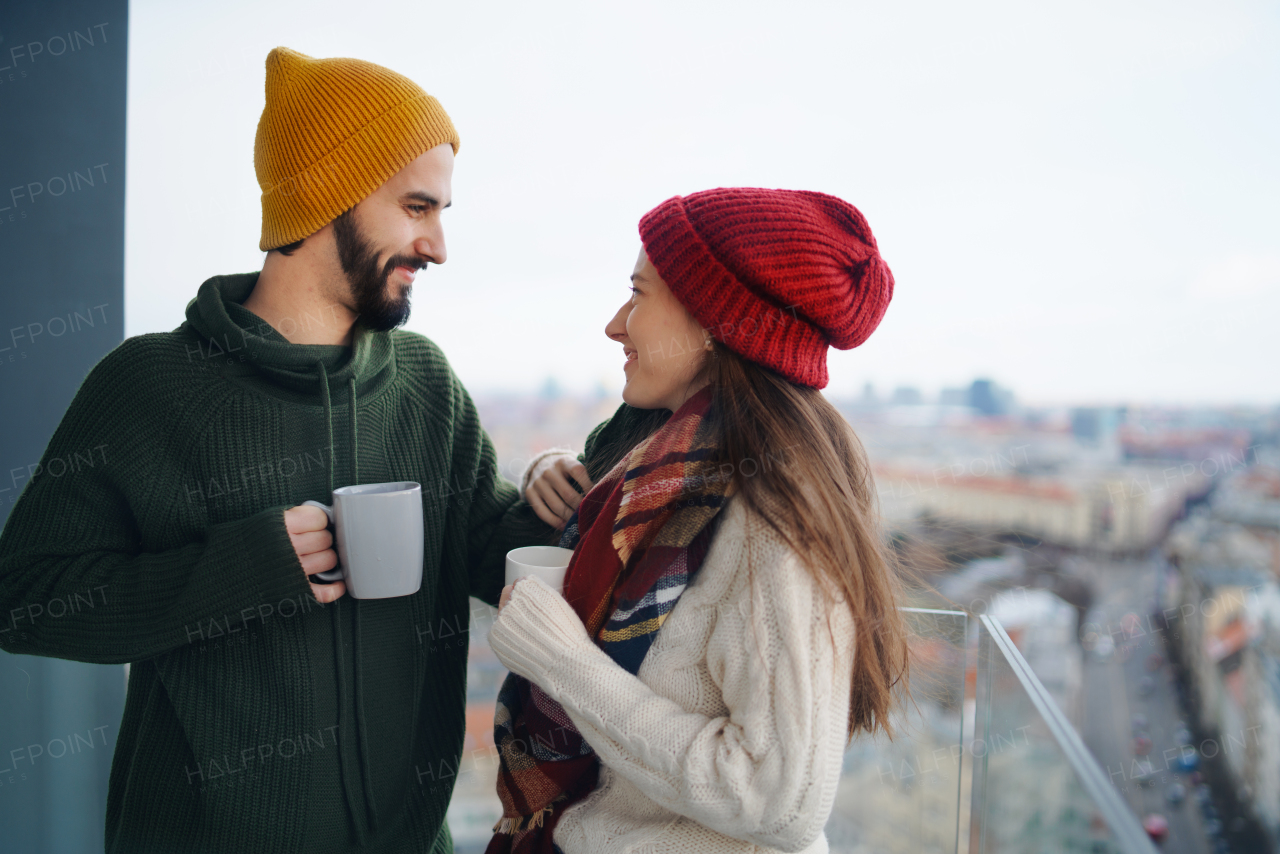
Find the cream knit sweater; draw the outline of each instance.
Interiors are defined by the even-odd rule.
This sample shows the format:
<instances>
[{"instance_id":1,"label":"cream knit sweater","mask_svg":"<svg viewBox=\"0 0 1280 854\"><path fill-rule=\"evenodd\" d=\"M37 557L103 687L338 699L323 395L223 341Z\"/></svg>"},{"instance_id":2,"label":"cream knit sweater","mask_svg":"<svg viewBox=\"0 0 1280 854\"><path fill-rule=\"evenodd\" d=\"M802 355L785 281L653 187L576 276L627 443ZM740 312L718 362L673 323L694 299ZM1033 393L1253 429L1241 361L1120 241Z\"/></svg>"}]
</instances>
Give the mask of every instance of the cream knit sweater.
<instances>
[{"instance_id":1,"label":"cream knit sweater","mask_svg":"<svg viewBox=\"0 0 1280 854\"><path fill-rule=\"evenodd\" d=\"M635 677L620 667L592 642L577 615L559 595L537 578L521 579L491 630L490 644L504 665L541 687L561 705L603 763L597 789L563 814L553 838L566 854L604 854L630 852L827 852L823 829L831 811L845 748L854 637L849 609L832 605L785 542L740 500L731 500L722 511L723 518L703 567L669 615Z\"/></svg>"}]
</instances>

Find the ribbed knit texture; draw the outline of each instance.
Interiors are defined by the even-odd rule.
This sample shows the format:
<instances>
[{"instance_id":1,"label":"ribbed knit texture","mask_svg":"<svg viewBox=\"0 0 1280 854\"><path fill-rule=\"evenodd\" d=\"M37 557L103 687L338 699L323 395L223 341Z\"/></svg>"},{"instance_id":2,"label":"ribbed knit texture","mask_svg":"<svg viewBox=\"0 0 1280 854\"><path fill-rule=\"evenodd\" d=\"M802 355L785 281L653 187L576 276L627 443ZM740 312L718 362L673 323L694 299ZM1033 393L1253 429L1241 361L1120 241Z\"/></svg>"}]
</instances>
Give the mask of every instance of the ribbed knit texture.
<instances>
[{"instance_id":1,"label":"ribbed knit texture","mask_svg":"<svg viewBox=\"0 0 1280 854\"><path fill-rule=\"evenodd\" d=\"M715 338L743 357L772 369L799 384L819 388L827 386L826 348L850 349L863 343L879 324L893 295L894 280L864 217L855 207L836 197L816 192L747 188L721 188L668 199L642 217L639 229L648 258L679 301Z\"/></svg>"},{"instance_id":2,"label":"ribbed knit texture","mask_svg":"<svg viewBox=\"0 0 1280 854\"><path fill-rule=\"evenodd\" d=\"M458 133L439 102L406 77L376 64L349 58L316 59L282 46L272 50L266 60L266 103L258 125L254 155L255 168L262 193L262 234L259 248L265 251L309 236L372 193L411 161L437 145L450 142L456 155L460 145Z\"/></svg>"},{"instance_id":3,"label":"ribbed knit texture","mask_svg":"<svg viewBox=\"0 0 1280 854\"><path fill-rule=\"evenodd\" d=\"M673 608L635 676L595 645L571 605L537 578L521 581L490 632L490 644L503 665L535 683L559 704L601 759L600 776L595 791L563 813L553 839L565 854L609 854L627 852L680 852L718 854L781 851L821 854L829 849L823 831L833 807L845 749L854 649L853 617L847 607L834 605L799 558L767 522L735 498L727 503L703 567Z\"/></svg>"},{"instance_id":4,"label":"ribbed knit texture","mask_svg":"<svg viewBox=\"0 0 1280 854\"><path fill-rule=\"evenodd\" d=\"M443 825L463 742L469 594L495 604L503 583L503 556L510 547L545 541L550 533L497 475L494 452L466 392L434 343L411 332L372 333L357 326L353 347L292 345L240 305L256 281L257 273L210 279L188 309L189 320L173 332L129 338L99 362L79 390L0 534L0 642L7 651L102 663L133 662L111 775L106 826L108 852L294 852L401 851L452 850ZM321 605L314 600L284 526L283 511L310 498L328 502L334 485L407 480L422 483L426 539L423 588L412 596ZM320 367L334 390L329 425L321 397ZM351 419L352 396L357 400L358 434Z\"/></svg>"}]
</instances>

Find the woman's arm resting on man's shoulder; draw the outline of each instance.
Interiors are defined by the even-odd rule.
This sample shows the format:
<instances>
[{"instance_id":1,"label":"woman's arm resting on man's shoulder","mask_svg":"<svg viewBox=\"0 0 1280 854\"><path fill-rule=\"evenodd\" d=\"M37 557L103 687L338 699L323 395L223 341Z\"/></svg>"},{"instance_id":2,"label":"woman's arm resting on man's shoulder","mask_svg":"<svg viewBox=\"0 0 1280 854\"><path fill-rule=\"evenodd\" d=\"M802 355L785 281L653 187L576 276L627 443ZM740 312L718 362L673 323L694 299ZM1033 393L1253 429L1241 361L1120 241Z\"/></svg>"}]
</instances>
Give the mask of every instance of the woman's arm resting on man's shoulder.
<instances>
[{"instance_id":1,"label":"woman's arm resting on man's shoulder","mask_svg":"<svg viewBox=\"0 0 1280 854\"><path fill-rule=\"evenodd\" d=\"M814 586L791 583L806 570L796 564L786 572L770 565L763 573L765 590L721 605L709 645L709 668L720 685L729 714L715 718L688 712L621 668L592 643L579 619L564 600L535 578L520 582L491 632L490 642L504 665L535 682L560 703L603 762L662 806L726 835L787 851L801 851L820 835L831 810L840 774L847 719L849 677L838 670L848 666L852 650L835 650Z\"/></svg>"},{"instance_id":2,"label":"woman's arm resting on man's shoulder","mask_svg":"<svg viewBox=\"0 0 1280 854\"><path fill-rule=\"evenodd\" d=\"M527 466L521 479L521 494L541 520L560 530L578 507L582 496L612 467L613 459L643 437L646 426L660 424L669 413L638 409L623 403L610 418L593 429L586 439L583 453L575 455L572 450L557 448L549 449L536 455Z\"/></svg>"},{"instance_id":3,"label":"woman's arm resting on man's shoulder","mask_svg":"<svg viewBox=\"0 0 1280 854\"><path fill-rule=\"evenodd\" d=\"M566 449L550 449L535 456L522 476L522 494L539 518L546 523L558 529L562 528L578 507L582 497L593 485L584 466L573 451ZM574 481L580 487L575 490Z\"/></svg>"}]
</instances>

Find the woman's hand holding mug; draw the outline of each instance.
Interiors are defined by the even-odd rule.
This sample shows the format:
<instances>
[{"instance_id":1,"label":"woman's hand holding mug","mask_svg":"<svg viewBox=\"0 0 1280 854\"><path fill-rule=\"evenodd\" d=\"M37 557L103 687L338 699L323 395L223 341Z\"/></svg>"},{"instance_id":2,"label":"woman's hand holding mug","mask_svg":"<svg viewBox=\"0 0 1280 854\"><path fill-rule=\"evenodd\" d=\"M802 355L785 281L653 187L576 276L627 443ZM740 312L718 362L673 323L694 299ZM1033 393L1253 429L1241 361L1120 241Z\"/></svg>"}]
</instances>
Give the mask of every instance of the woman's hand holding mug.
<instances>
[{"instance_id":1,"label":"woman's hand holding mug","mask_svg":"<svg viewBox=\"0 0 1280 854\"><path fill-rule=\"evenodd\" d=\"M499 614L510 600L513 593L514 586L521 580L528 577L537 577L558 593L563 594L563 586L565 575L573 554L572 550L551 546L533 546L514 549L507 553L504 577L506 584L501 593L498 608Z\"/></svg>"},{"instance_id":2,"label":"woman's hand holding mug","mask_svg":"<svg viewBox=\"0 0 1280 854\"><path fill-rule=\"evenodd\" d=\"M502 590L498 607L498 612L500 613L510 600L514 586L514 582L507 585Z\"/></svg>"}]
</instances>

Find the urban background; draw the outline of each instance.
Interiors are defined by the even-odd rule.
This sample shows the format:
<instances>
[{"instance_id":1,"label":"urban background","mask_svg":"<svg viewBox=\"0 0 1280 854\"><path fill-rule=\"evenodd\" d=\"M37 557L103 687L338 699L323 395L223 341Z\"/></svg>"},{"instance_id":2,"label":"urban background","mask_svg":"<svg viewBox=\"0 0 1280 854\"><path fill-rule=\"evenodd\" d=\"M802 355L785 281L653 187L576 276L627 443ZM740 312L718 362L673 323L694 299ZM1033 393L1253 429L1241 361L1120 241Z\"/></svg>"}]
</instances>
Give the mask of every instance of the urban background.
<instances>
[{"instance_id":1,"label":"urban background","mask_svg":"<svg viewBox=\"0 0 1280 854\"><path fill-rule=\"evenodd\" d=\"M991 378L980 378L929 397L909 385L832 400L855 429L871 460L885 524L906 564L924 571L935 590L912 604L997 616L1135 815L1166 822L1164 851L1273 851L1280 836L1280 407L1028 406ZM477 402L505 474L516 481L532 455L548 447L580 449L583 438L621 402L603 389L588 395L568 395L549 379L535 395L480 395ZM488 607L473 601L467 749L449 819L459 851L482 850L499 810L492 774L494 698L505 672L485 643ZM901 831L921 816L920 801L885 783L883 756L860 764L854 751L846 767L847 813L827 830L835 850L856 852L954 850L945 819L936 843ZM1035 850L1089 850L1098 829L1086 821L1078 827L1043 826ZM1022 772L1026 810L1037 811L1046 771L1028 764ZM955 789L939 786L936 815L955 818ZM1032 850L1026 837L1001 850ZM894 814L893 822L855 820Z\"/></svg>"},{"instance_id":2,"label":"urban background","mask_svg":"<svg viewBox=\"0 0 1280 854\"><path fill-rule=\"evenodd\" d=\"M201 282L214 275L258 269L259 191L253 175L253 135L262 106L264 56L279 44L316 56L358 56L405 73L441 99L461 132L447 262L419 276L409 328L437 341L475 398L504 475L516 481L533 454L549 447L574 448L620 404L622 355L602 329L625 296L641 214L669 195L734 184L821 190L848 198L868 216L898 285L884 324L864 347L831 356L829 397L858 433L872 464L886 532L902 562L929 581L913 594L922 695L895 742L854 742L827 834L834 852L1127 851L1115 804L1167 852L1280 852L1280 343L1274 327L1280 312L1280 10L1265 2L895 4L719 2L484 4L294 2L181 4L160 0L8 0L0 19L0 523L32 477L94 465L110 449L90 448L37 472L46 445L85 374L124 337L176 328ZM0 851L100 851L109 775L128 669L0 654ZM492 706L504 672L485 643L493 610L473 600L470 624L434 628L436 641L469 645L467 740L461 765L418 770L420 781L454 786L449 822L459 852L481 852L497 814ZM46 615L94 607L102 590L33 606ZM0 634L40 614L0 614ZM1106 790L1088 787L1077 746Z\"/></svg>"}]
</instances>

